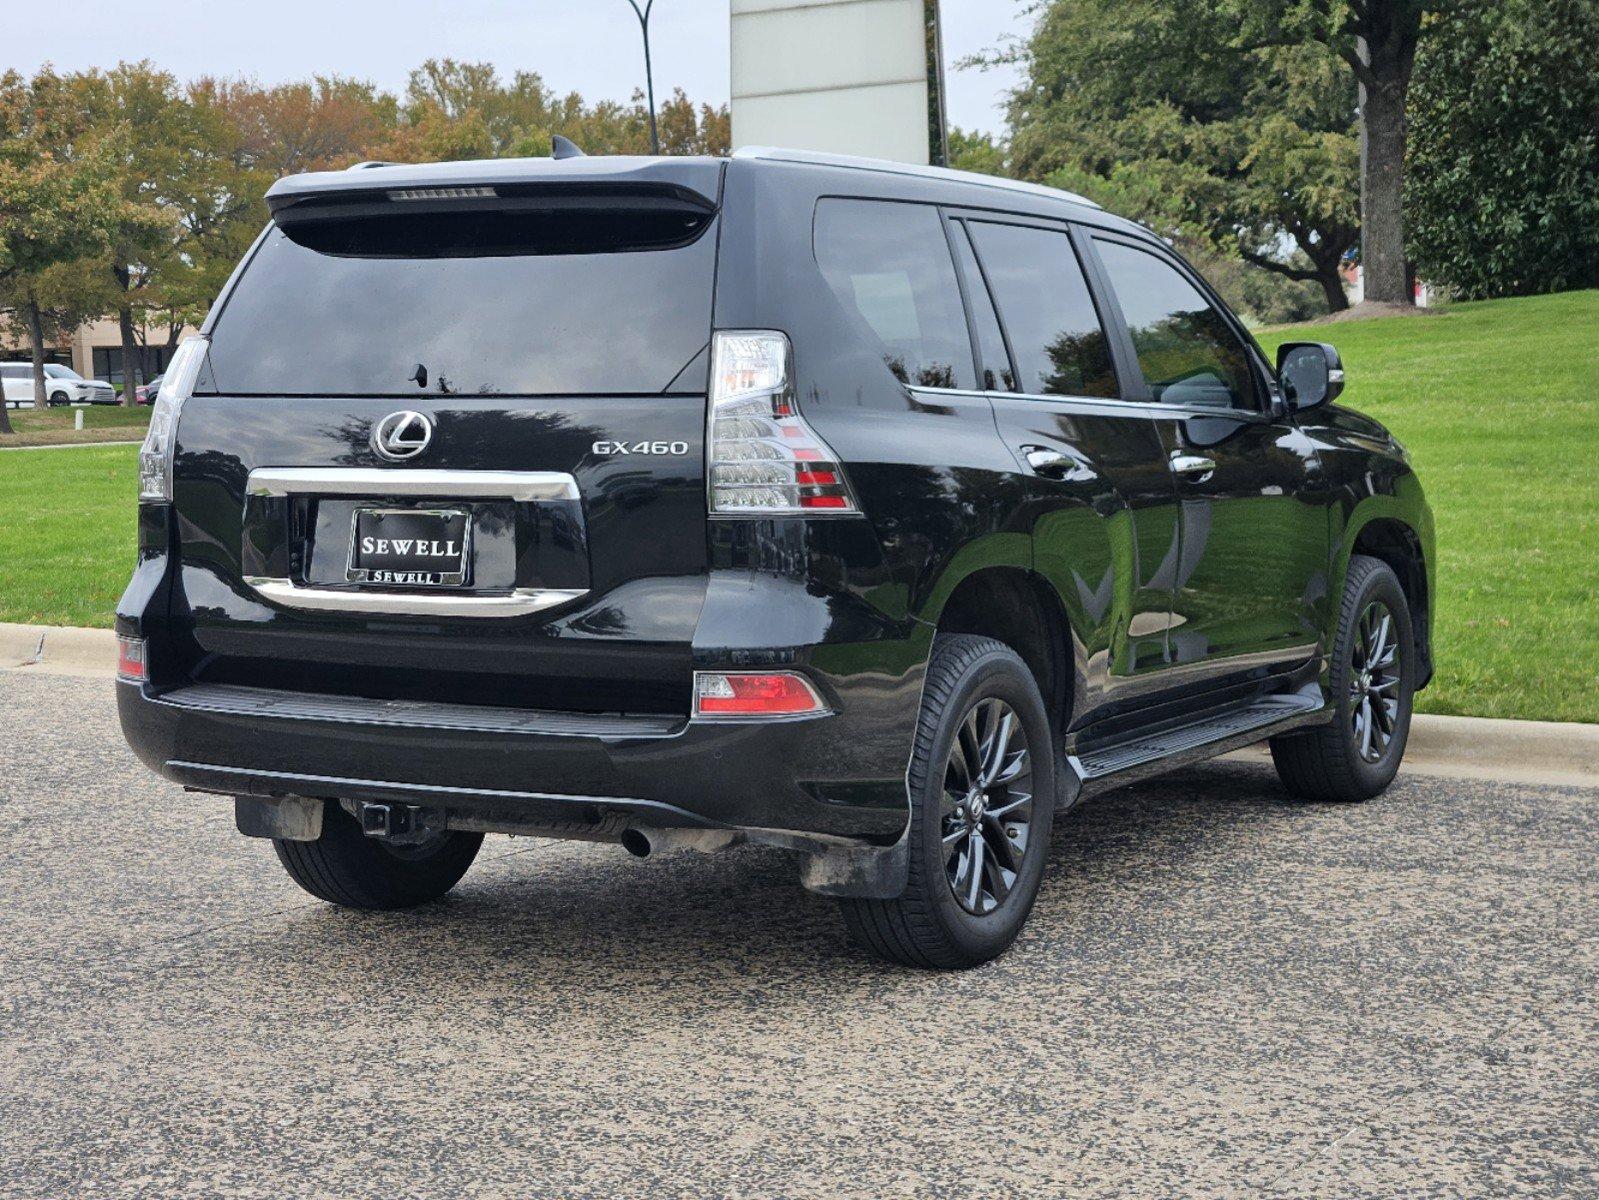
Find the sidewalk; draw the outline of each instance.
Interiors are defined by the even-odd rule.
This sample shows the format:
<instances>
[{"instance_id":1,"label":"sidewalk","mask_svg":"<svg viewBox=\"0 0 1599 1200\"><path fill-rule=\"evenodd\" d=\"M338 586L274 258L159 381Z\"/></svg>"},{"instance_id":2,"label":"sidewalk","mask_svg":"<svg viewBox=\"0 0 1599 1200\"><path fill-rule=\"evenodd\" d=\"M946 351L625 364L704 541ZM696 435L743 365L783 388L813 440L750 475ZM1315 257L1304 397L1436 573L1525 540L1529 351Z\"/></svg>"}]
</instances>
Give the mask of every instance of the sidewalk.
<instances>
[{"instance_id":1,"label":"sidewalk","mask_svg":"<svg viewBox=\"0 0 1599 1200\"><path fill-rule=\"evenodd\" d=\"M1418 714L1413 721L1403 769L1411 773L1455 778L1512 781L1539 785L1599 787L1599 725L1510 720ZM115 639L111 630L0 623L0 670L16 669L34 673L113 678L115 671ZM1228 756L1243 761L1264 761L1270 756L1263 743Z\"/></svg>"}]
</instances>

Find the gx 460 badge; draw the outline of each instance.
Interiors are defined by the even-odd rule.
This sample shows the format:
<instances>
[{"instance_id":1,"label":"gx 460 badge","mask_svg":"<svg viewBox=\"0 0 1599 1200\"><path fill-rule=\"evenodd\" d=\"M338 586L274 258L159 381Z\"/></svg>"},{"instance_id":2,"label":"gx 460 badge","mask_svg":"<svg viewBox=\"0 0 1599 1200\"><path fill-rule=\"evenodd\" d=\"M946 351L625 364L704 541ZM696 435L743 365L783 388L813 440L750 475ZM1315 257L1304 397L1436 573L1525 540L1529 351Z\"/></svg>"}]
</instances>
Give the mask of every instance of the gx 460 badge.
<instances>
[{"instance_id":1,"label":"gx 460 badge","mask_svg":"<svg viewBox=\"0 0 1599 1200\"><path fill-rule=\"evenodd\" d=\"M593 455L602 456L632 454L662 456L685 456L689 450L689 444L685 441L645 441L631 442L600 440L593 443L591 448Z\"/></svg>"}]
</instances>

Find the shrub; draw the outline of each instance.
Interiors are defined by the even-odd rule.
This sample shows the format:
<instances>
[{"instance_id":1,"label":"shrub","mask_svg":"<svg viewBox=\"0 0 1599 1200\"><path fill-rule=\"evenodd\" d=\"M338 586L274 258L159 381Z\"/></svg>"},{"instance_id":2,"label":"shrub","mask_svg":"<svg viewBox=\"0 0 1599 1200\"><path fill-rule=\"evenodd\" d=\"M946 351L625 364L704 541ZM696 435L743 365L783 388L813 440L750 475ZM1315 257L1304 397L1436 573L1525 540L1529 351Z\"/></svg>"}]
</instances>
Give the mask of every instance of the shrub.
<instances>
[{"instance_id":1,"label":"shrub","mask_svg":"<svg viewBox=\"0 0 1599 1200\"><path fill-rule=\"evenodd\" d=\"M1462 0L1423 38L1410 98L1410 152L1406 200L1412 256L1421 277L1444 285L1462 299L1551 292L1599 285L1599 0Z\"/></svg>"}]
</instances>

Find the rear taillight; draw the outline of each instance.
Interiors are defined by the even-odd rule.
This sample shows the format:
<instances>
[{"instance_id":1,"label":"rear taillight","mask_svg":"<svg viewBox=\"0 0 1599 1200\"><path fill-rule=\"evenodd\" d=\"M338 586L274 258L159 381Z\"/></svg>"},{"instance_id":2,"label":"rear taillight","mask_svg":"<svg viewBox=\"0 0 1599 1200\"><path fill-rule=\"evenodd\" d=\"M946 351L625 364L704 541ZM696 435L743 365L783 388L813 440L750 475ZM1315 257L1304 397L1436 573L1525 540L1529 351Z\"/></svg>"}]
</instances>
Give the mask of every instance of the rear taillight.
<instances>
[{"instance_id":1,"label":"rear taillight","mask_svg":"<svg viewBox=\"0 0 1599 1200\"><path fill-rule=\"evenodd\" d=\"M721 515L852 514L859 511L835 454L800 416L794 397L791 347L784 333L768 331L721 331L714 334L708 432L709 511Z\"/></svg>"},{"instance_id":2,"label":"rear taillight","mask_svg":"<svg viewBox=\"0 0 1599 1200\"><path fill-rule=\"evenodd\" d=\"M139 452L139 498L141 502L169 502L172 497L172 471L176 432L182 405L192 392L205 358L209 343L207 338L197 336L186 339L181 343L168 366L152 410L147 435Z\"/></svg>"},{"instance_id":3,"label":"rear taillight","mask_svg":"<svg viewBox=\"0 0 1599 1200\"><path fill-rule=\"evenodd\" d=\"M118 654L116 676L118 680L133 683L143 683L147 677L146 654L146 644L144 640L118 635L117 640Z\"/></svg>"},{"instance_id":4,"label":"rear taillight","mask_svg":"<svg viewBox=\"0 0 1599 1200\"><path fill-rule=\"evenodd\" d=\"M826 710L819 696L804 677L792 672L746 672L730 673L696 672L694 678L694 716L703 718L787 717L822 713Z\"/></svg>"}]
</instances>

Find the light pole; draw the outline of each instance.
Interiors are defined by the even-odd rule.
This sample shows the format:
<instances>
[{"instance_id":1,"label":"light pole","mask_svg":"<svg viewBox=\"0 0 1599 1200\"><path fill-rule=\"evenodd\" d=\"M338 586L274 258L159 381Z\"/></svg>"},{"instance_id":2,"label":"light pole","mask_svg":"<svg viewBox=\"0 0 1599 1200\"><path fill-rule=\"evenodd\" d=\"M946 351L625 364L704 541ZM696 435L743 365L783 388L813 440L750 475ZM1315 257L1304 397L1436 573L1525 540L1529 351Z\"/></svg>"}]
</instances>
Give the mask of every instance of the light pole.
<instances>
[{"instance_id":1,"label":"light pole","mask_svg":"<svg viewBox=\"0 0 1599 1200\"><path fill-rule=\"evenodd\" d=\"M651 64L648 21L655 0L646 0L641 10L638 0L628 0L640 22L644 46L651 149L652 154L659 155L660 150L653 93L653 81Z\"/></svg>"}]
</instances>

